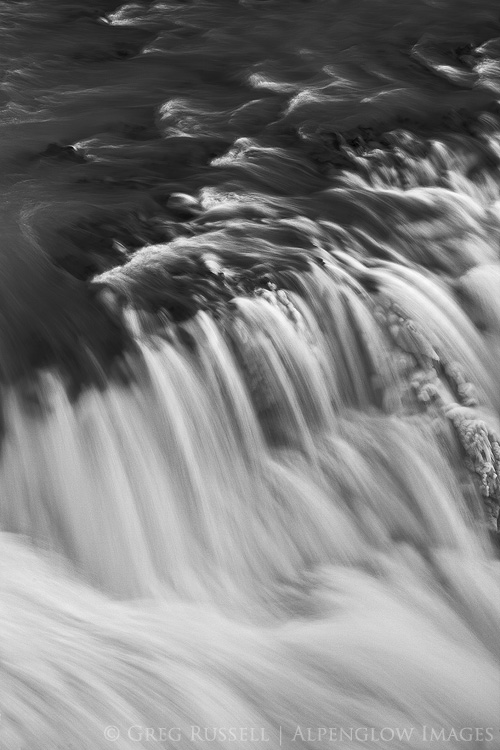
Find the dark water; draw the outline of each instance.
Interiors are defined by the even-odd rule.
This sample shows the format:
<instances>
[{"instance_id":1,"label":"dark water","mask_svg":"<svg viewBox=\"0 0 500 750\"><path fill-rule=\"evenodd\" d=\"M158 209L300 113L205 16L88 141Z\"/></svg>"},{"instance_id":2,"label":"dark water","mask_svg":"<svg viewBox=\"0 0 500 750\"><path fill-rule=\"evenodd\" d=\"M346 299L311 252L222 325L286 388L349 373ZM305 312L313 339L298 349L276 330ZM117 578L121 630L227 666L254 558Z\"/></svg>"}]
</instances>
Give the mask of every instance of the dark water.
<instances>
[{"instance_id":1,"label":"dark water","mask_svg":"<svg viewBox=\"0 0 500 750\"><path fill-rule=\"evenodd\" d=\"M77 4L30 0L0 4L0 370L3 435L0 466L0 749L21 750L176 747L359 748L500 748L500 569L498 561L500 359L500 11L494 2L363 2L248 0Z\"/></svg>"}]
</instances>

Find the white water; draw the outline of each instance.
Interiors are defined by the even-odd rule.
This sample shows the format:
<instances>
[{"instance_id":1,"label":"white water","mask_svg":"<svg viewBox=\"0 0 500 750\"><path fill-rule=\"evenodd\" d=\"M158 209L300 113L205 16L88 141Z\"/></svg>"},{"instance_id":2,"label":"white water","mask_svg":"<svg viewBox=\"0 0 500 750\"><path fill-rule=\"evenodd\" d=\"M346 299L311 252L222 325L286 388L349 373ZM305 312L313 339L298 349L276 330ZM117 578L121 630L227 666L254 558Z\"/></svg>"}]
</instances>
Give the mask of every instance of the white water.
<instances>
[{"instance_id":1,"label":"white water","mask_svg":"<svg viewBox=\"0 0 500 750\"><path fill-rule=\"evenodd\" d=\"M4 750L74 750L264 746L268 748L500 748L500 568L496 548L500 461L498 364L500 353L498 177L495 164L500 122L486 107L498 89L494 5L483 2L472 25L466 3L415 3L410 11L391 5L318 3L197 2L137 4L108 15L108 24L79 19L76 5L0 7L7 47L2 122L4 134L1 325L3 440L0 456L0 748ZM330 117L340 132L371 119L414 114L425 106L436 116L458 105L482 111L478 136L384 127L396 146L367 146L360 156L346 141L343 166L317 170L309 156L324 147L322 128ZM133 237L120 262L101 253L97 235L89 234L82 254L63 231L83 220L116 223L101 229L119 243ZM132 59L110 61L107 29L154 31ZM97 158L87 163L21 160L59 139ZM448 47L464 44L470 34L485 52L480 62L451 64ZM152 107L159 134L136 140L121 126L142 125ZM108 363L101 353L120 331L127 351ZM89 274L70 274L68 257L94 264ZM303 138L302 147L286 141L295 125ZM37 340L51 352L45 359L31 353ZM144 180L139 192L123 187L127 180ZM71 380L80 367L82 383L76 393ZM410 62L400 53L412 37ZM229 51L236 72L225 75ZM50 45L39 29L55 30ZM218 138L220 155L206 158ZM258 100L253 89L272 92Z\"/></svg>"}]
</instances>

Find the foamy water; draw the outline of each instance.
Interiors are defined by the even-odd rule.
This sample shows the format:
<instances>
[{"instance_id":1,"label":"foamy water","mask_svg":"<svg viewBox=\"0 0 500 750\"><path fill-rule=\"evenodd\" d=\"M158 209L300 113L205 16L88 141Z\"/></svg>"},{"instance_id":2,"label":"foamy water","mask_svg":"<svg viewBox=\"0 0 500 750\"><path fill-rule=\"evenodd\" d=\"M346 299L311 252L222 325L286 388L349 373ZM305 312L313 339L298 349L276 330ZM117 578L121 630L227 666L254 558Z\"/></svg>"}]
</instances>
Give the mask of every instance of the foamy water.
<instances>
[{"instance_id":1,"label":"foamy water","mask_svg":"<svg viewBox=\"0 0 500 750\"><path fill-rule=\"evenodd\" d=\"M2 433L0 469L0 748L7 750L73 750L263 746L269 748L500 748L500 565L497 558L500 487L500 259L500 108L500 15L494 2L335 2L331 0L194 0L190 2L27 2L0 3L0 157L1 161L0 350Z\"/></svg>"}]
</instances>

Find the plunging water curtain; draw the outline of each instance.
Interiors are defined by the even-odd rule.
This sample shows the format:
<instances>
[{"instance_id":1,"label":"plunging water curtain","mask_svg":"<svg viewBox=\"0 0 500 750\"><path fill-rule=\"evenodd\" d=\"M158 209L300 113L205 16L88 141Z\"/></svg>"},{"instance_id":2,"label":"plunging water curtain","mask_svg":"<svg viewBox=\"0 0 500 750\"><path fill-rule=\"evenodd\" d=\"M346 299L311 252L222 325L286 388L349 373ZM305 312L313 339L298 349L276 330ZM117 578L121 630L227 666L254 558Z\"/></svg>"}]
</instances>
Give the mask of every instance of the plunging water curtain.
<instances>
[{"instance_id":1,"label":"plunging water curtain","mask_svg":"<svg viewBox=\"0 0 500 750\"><path fill-rule=\"evenodd\" d=\"M25 0L0 4L0 750L91 750L173 748L359 749L500 748L500 378L500 7L490 0L144 0L120 5L114 0Z\"/></svg>"}]
</instances>

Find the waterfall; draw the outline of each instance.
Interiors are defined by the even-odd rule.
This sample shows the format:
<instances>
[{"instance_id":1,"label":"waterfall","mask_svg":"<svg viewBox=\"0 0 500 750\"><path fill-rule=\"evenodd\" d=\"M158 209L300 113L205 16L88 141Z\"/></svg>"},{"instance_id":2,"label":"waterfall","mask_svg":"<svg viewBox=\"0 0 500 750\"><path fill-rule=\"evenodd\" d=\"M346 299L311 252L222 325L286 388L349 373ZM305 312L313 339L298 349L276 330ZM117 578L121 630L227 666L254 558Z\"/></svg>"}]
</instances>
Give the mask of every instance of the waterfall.
<instances>
[{"instance_id":1,"label":"waterfall","mask_svg":"<svg viewBox=\"0 0 500 750\"><path fill-rule=\"evenodd\" d=\"M16 7L0 2L0 31L4 38L0 108L2 221L0 259L0 750L40 750L264 745L274 748L500 748L500 582L499 541L500 467L499 137L498 86L500 22L493 2L482 0L473 21L465 1L374 2L218 0L86 4L27 0Z\"/></svg>"}]
</instances>

